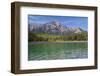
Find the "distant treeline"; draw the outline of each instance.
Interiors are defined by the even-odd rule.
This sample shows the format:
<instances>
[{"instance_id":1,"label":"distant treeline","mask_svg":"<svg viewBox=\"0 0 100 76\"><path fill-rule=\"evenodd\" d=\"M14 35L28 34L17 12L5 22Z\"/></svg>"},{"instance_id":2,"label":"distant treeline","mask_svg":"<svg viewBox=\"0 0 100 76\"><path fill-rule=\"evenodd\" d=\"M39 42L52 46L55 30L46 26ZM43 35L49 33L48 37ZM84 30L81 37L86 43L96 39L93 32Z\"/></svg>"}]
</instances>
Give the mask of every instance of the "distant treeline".
<instances>
[{"instance_id":1,"label":"distant treeline","mask_svg":"<svg viewBox=\"0 0 100 76\"><path fill-rule=\"evenodd\" d=\"M87 38L88 36L86 32L77 34L67 35L69 36L65 35L56 35L46 34L40 33L42 34L37 34L29 32L28 35L28 41L85 41L89 38Z\"/></svg>"}]
</instances>

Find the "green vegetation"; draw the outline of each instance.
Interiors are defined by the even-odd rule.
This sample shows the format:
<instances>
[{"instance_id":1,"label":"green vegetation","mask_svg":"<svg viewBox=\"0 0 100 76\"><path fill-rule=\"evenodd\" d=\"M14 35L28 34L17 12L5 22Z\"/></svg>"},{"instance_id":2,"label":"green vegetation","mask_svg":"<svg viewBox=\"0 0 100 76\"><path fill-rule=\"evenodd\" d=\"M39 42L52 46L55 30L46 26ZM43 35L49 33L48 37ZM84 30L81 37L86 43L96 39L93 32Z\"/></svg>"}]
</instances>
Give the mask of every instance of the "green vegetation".
<instances>
[{"instance_id":1,"label":"green vegetation","mask_svg":"<svg viewBox=\"0 0 100 76\"><path fill-rule=\"evenodd\" d=\"M88 37L87 39L87 33L83 32L85 33L74 34L66 36L68 35L57 35L45 34L43 33L37 34L29 32L28 35L29 39L28 37L28 41L87 41Z\"/></svg>"}]
</instances>

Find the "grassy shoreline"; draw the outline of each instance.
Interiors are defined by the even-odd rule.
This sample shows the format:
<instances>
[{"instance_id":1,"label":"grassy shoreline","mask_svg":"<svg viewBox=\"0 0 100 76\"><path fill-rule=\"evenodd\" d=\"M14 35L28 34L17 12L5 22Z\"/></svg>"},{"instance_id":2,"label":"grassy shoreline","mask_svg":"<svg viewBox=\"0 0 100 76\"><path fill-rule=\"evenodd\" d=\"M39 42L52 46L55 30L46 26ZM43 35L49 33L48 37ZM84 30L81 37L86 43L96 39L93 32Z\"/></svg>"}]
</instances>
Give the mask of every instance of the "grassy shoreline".
<instances>
[{"instance_id":1,"label":"grassy shoreline","mask_svg":"<svg viewBox=\"0 0 100 76\"><path fill-rule=\"evenodd\" d=\"M87 41L54 41L57 42L89 42Z\"/></svg>"},{"instance_id":2,"label":"grassy shoreline","mask_svg":"<svg viewBox=\"0 0 100 76\"><path fill-rule=\"evenodd\" d=\"M27 43L31 44L36 44L49 43L80 43L89 42L87 41L34 41L30 42Z\"/></svg>"}]
</instances>

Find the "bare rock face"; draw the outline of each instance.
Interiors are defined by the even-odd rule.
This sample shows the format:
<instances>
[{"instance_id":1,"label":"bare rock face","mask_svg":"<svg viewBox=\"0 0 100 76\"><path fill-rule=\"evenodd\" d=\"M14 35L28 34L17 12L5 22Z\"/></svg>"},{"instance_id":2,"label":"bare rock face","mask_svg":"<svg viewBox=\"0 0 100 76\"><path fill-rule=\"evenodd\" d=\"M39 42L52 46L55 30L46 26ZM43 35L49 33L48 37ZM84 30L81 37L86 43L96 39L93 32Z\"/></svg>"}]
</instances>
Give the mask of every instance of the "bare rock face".
<instances>
[{"instance_id":1,"label":"bare rock face","mask_svg":"<svg viewBox=\"0 0 100 76\"><path fill-rule=\"evenodd\" d=\"M29 31L35 33L46 33L50 34L63 35L68 35L76 33L80 33L85 32L84 30L80 28L76 28L66 27L62 25L62 24L57 21L53 21L48 23L43 24L39 24L33 23L34 24L29 24Z\"/></svg>"},{"instance_id":2,"label":"bare rock face","mask_svg":"<svg viewBox=\"0 0 100 76\"><path fill-rule=\"evenodd\" d=\"M75 33L83 33L81 32L85 31L80 28L76 28L74 32Z\"/></svg>"}]
</instances>

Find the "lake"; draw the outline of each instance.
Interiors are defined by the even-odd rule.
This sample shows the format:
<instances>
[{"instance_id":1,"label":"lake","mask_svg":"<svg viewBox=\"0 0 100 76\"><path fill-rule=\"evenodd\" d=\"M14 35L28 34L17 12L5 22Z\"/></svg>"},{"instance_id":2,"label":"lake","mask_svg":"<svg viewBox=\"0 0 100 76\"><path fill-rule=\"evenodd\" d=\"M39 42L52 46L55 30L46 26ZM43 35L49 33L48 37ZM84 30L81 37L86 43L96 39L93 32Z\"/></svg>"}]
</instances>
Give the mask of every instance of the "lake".
<instances>
[{"instance_id":1,"label":"lake","mask_svg":"<svg viewBox=\"0 0 100 76\"><path fill-rule=\"evenodd\" d=\"M30 43L29 41L28 46L28 60L49 60L64 59L81 59L88 58L88 46L87 42L63 42L65 43L61 42L32 42Z\"/></svg>"}]
</instances>

